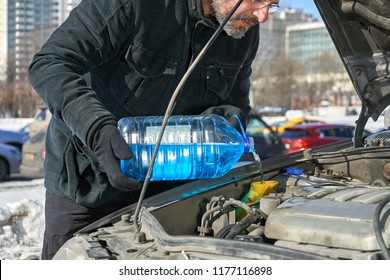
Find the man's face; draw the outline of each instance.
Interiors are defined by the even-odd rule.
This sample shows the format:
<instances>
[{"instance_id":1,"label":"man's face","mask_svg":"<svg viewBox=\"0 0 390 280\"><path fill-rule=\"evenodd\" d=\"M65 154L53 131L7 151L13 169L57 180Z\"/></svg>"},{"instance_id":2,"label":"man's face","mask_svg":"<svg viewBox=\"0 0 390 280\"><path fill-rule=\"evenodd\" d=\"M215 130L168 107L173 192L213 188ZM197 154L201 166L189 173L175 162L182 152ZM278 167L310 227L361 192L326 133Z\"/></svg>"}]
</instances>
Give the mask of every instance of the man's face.
<instances>
[{"instance_id":1,"label":"man's face","mask_svg":"<svg viewBox=\"0 0 390 280\"><path fill-rule=\"evenodd\" d=\"M251 27L259 22L265 22L268 17L268 5L258 9L258 6L252 4L252 0L244 0L236 11L230 19L226 24L224 28L225 32L230 36L237 39L242 38L247 30ZM237 2L237 0L212 0L212 8L215 16L219 23L222 23L223 21L230 12ZM278 3L280 1L262 1L256 2L263 2L266 4Z\"/></svg>"}]
</instances>

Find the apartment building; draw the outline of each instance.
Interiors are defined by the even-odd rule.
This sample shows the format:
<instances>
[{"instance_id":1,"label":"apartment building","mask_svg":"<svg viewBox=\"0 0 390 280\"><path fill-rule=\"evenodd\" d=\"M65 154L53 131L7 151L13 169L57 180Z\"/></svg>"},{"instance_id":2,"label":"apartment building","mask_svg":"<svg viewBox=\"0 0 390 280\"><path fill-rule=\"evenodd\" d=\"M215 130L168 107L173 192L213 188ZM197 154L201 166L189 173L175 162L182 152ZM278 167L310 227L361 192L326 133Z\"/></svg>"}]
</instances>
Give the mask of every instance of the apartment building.
<instances>
[{"instance_id":1,"label":"apartment building","mask_svg":"<svg viewBox=\"0 0 390 280\"><path fill-rule=\"evenodd\" d=\"M12 77L8 76L13 75L16 81L25 79L28 66L33 55L58 25L64 21L72 8L79 4L81 0L0 0L0 83Z\"/></svg>"}]
</instances>

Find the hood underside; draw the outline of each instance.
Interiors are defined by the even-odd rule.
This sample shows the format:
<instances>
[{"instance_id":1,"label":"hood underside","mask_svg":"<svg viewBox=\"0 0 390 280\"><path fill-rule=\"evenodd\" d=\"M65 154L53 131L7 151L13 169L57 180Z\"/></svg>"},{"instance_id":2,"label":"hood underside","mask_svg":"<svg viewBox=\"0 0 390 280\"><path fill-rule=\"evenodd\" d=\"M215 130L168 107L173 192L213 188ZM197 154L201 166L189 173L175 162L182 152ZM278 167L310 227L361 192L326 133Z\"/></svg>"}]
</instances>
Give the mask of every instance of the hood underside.
<instances>
[{"instance_id":1,"label":"hood underside","mask_svg":"<svg viewBox=\"0 0 390 280\"><path fill-rule=\"evenodd\" d=\"M330 0L326 1L320 0L314 0L332 39L339 54L349 74L358 95L362 103L362 108L357 125L355 136L355 146L361 146L362 142L362 132L370 116L375 122L390 103L390 80L389 73L390 69L389 65L390 57L390 0Z\"/></svg>"}]
</instances>

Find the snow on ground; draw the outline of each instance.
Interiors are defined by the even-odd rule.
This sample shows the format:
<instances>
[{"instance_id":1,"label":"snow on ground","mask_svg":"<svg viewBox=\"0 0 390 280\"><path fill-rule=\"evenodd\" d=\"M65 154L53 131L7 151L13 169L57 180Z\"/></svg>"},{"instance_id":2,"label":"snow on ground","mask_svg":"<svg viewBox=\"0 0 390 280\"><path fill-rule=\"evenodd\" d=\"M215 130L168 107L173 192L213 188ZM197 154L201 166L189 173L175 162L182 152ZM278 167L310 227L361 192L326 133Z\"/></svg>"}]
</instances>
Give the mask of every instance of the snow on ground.
<instances>
[{"instance_id":1,"label":"snow on ground","mask_svg":"<svg viewBox=\"0 0 390 280\"><path fill-rule=\"evenodd\" d=\"M11 177L8 181L0 182L0 260L12 260L39 259L42 245L42 241L44 229L44 196L45 190L43 186L43 179L28 180L24 178L15 178ZM33 120L32 118L20 119L7 118L5 119L0 119L0 129L16 131L28 124Z\"/></svg>"},{"instance_id":2,"label":"snow on ground","mask_svg":"<svg viewBox=\"0 0 390 280\"><path fill-rule=\"evenodd\" d=\"M45 190L43 186L43 179L15 181L11 179L10 181L0 182L0 260L14 260L39 259L42 246L42 241L44 229L44 196Z\"/></svg>"},{"instance_id":3,"label":"snow on ground","mask_svg":"<svg viewBox=\"0 0 390 280\"><path fill-rule=\"evenodd\" d=\"M0 119L0 129L7 130L16 131L27 125L33 121L33 118L7 118L3 119Z\"/></svg>"}]
</instances>

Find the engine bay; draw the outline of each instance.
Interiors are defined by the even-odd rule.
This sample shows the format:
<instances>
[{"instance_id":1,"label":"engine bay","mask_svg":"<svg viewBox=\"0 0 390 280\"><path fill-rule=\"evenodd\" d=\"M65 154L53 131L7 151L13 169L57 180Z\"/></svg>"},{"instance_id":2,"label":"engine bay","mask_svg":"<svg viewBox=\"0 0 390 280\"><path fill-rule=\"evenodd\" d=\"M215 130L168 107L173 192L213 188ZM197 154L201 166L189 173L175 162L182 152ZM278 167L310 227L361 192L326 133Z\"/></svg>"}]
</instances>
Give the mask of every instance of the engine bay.
<instances>
[{"instance_id":1,"label":"engine bay","mask_svg":"<svg viewBox=\"0 0 390 280\"><path fill-rule=\"evenodd\" d=\"M173 235L182 234L197 234L201 237L208 237L247 242L256 242L315 254L334 259L379 259L384 258L380 249L390 245L390 230L389 207L385 203L390 201L389 171L390 162L387 148L368 147L348 149L341 152L313 153L307 152L305 156L309 160L293 168L287 168L285 172L268 178L262 183L277 182L272 191L265 195L261 195L257 201L243 205L242 198L256 179L250 182L228 185L219 190L222 195L215 195L197 202L191 200L181 202L180 209L184 209L183 203L190 203L192 208L177 218L174 213L182 214L182 210L170 211L169 216L162 208L152 212L168 233ZM237 209L248 210L243 218L237 219ZM184 226L183 220L193 219L191 224ZM198 215L189 215L190 212Z\"/></svg>"},{"instance_id":2,"label":"engine bay","mask_svg":"<svg viewBox=\"0 0 390 280\"><path fill-rule=\"evenodd\" d=\"M288 161L284 157L271 159L276 162L284 158L284 168L272 168L273 163L267 163L263 173L259 173L257 164L247 164L232 170L224 178L189 183L161 194L151 201L147 199L141 211L139 223L133 223L134 205L95 225L80 232L57 253L55 259L241 259L328 259L369 260L388 259L390 240L390 148L379 143L386 140L388 130L366 139L365 146L360 148L354 148L352 143L344 143L347 148L336 151L332 151L326 148L305 150L299 157L292 155ZM255 198L248 193L255 185L261 185Z\"/></svg>"}]
</instances>

